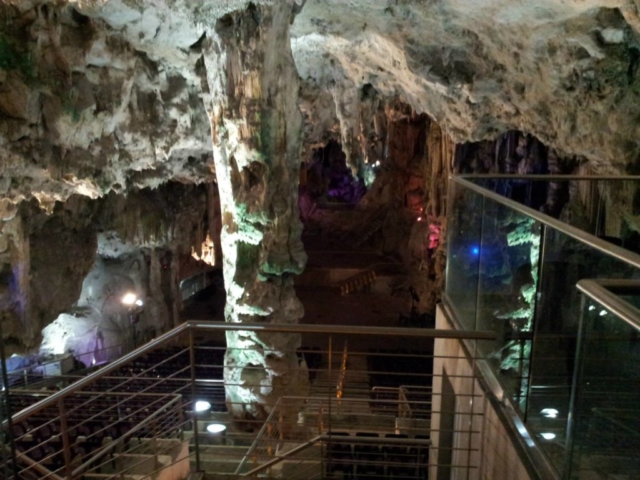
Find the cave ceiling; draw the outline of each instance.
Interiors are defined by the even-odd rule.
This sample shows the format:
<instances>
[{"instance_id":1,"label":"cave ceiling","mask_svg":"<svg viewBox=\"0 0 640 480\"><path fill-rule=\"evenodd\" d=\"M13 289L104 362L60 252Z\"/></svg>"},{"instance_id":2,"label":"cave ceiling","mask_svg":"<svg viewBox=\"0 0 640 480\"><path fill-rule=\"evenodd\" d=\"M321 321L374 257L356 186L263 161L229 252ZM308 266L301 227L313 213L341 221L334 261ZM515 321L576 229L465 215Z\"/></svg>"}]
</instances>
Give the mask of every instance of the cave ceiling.
<instances>
[{"instance_id":1,"label":"cave ceiling","mask_svg":"<svg viewBox=\"0 0 640 480\"><path fill-rule=\"evenodd\" d=\"M597 171L633 171L639 154L640 81L637 72L640 57L638 1L626 0L310 0L298 2L290 27L292 53L300 79L300 106L304 114L304 146L321 144L361 117L362 88L372 89L382 99L399 99L438 122L458 142L487 139L511 129L529 132L563 153L587 157ZM36 197L45 208L76 193L96 198L110 191L125 192L130 188L155 187L170 180L186 183L214 181L215 173L208 115L205 106L210 99L201 47L204 36L224 15L248 7L244 0L211 1L179 0L0 0L2 9L4 70L0 70L0 187L2 218L10 218L15 202Z\"/></svg>"}]
</instances>

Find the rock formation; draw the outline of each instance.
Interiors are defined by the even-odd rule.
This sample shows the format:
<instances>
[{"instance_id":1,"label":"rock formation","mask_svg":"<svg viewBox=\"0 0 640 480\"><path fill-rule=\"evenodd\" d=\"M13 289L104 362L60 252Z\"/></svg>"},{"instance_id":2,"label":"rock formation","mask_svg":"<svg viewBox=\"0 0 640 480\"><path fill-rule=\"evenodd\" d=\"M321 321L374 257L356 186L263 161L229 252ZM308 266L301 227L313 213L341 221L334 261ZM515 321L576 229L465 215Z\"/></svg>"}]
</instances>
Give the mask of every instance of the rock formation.
<instances>
[{"instance_id":1,"label":"rock formation","mask_svg":"<svg viewBox=\"0 0 640 480\"><path fill-rule=\"evenodd\" d=\"M209 112L223 223L221 236L225 283L227 293L226 320L235 323L296 323L303 314L303 309L294 292L292 275L302 273L306 260L300 237L302 229L298 214L297 193L301 149L302 119L298 104L298 78L291 52L288 34L293 2L286 1L269 6L250 5L242 11L224 16L209 31L203 47L210 97ZM227 351L225 359L225 377L227 404L235 417L264 417L280 396L304 395L308 387L306 366L298 361L296 350L300 345L299 335L235 331L227 333Z\"/></svg>"},{"instance_id":2,"label":"rock formation","mask_svg":"<svg viewBox=\"0 0 640 480\"><path fill-rule=\"evenodd\" d=\"M13 352L37 348L42 330L61 314L72 323L71 307L88 299L85 280L91 271L106 282L111 270L100 267L105 257L131 264L121 250L114 256L113 247L136 250L149 264L139 278L156 301L157 330L174 325L179 307L177 285L182 257L205 246L210 257L221 254L210 247L221 227L229 322L296 322L304 313L293 292L292 277L304 268L297 203L299 163L312 163L313 151L338 141L355 182L370 188L362 203L379 211L358 221L361 238L416 265L414 282L428 309L436 302L443 276L446 194L443 180L451 171L536 172L543 158L546 171L638 172L640 153L637 118L640 114L640 19L637 0L547 0L543 2L446 0L419 2L400 0L219 0L0 0L0 320ZM230 334L230 346L250 346L242 356L231 348L227 357L230 402L253 401L248 410L234 411L237 416L262 417L280 394L305 389L304 368L294 357L300 338L284 335ZM620 213L631 229L640 231L633 190L602 188L602 198L623 206ZM541 206L554 215L571 199L586 195L552 183ZM88 304L107 301L104 292Z\"/></svg>"}]
</instances>

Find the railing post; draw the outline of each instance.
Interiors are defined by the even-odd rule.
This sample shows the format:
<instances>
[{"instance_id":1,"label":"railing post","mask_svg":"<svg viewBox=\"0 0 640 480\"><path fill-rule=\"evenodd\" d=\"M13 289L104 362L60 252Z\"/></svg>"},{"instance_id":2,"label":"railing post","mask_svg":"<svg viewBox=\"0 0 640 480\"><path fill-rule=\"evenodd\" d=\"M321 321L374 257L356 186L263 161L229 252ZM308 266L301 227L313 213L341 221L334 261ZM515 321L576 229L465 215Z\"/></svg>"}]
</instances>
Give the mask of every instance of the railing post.
<instances>
[{"instance_id":1,"label":"railing post","mask_svg":"<svg viewBox=\"0 0 640 480\"><path fill-rule=\"evenodd\" d=\"M199 445L198 422L198 417L195 411L196 398L195 379L195 353L194 346L193 329L189 327L189 344L190 354L191 376L191 406L195 448L196 471L200 471L200 454Z\"/></svg>"},{"instance_id":2,"label":"railing post","mask_svg":"<svg viewBox=\"0 0 640 480\"><path fill-rule=\"evenodd\" d=\"M332 431L332 418L331 420L332 410L331 406L332 402L331 381L332 363L332 335L329 336L328 355L328 376L329 380L328 383L329 387L328 402L328 417L327 421L328 427L328 432L331 433ZM330 453L327 457L328 459L326 469L327 467L327 472L331 471L331 467L332 459ZM331 453L331 435L329 435L327 450Z\"/></svg>"},{"instance_id":3,"label":"railing post","mask_svg":"<svg viewBox=\"0 0 640 480\"><path fill-rule=\"evenodd\" d=\"M267 444L266 448L267 456L273 456L273 449L272 442L270 441L273 436L273 425L267 420L269 422L267 425L266 432ZM257 457L255 463L257 466Z\"/></svg>"},{"instance_id":4,"label":"railing post","mask_svg":"<svg viewBox=\"0 0 640 480\"><path fill-rule=\"evenodd\" d=\"M68 430L67 415L63 397L59 400L58 404L60 417L60 425L62 437L63 445L63 455L65 464L66 476L67 479L72 480L73 476L73 471L71 463L72 462Z\"/></svg>"},{"instance_id":5,"label":"railing post","mask_svg":"<svg viewBox=\"0 0 640 480\"><path fill-rule=\"evenodd\" d=\"M157 424L157 420L154 418L153 423L152 421L153 435L151 442L152 444L153 454L156 462L158 460L157 455L158 457L158 433L159 433Z\"/></svg>"},{"instance_id":6,"label":"railing post","mask_svg":"<svg viewBox=\"0 0 640 480\"><path fill-rule=\"evenodd\" d=\"M548 233L547 226L541 222L539 256L537 270L537 279L535 299L533 305L533 311L531 325L531 346L529 356L527 360L528 366L526 373L525 407L522 411L526 422L529 417L529 408L531 400L531 390L533 383L534 376L533 367L536 354L536 345L539 333L539 323L538 319L543 310L542 303L545 299L542 293L543 280L545 273L544 264L548 238Z\"/></svg>"},{"instance_id":7,"label":"railing post","mask_svg":"<svg viewBox=\"0 0 640 480\"><path fill-rule=\"evenodd\" d=\"M0 324L0 368L2 376L3 393L5 407L7 426L5 437L10 444L10 451L11 459L9 463L11 464L15 478L18 479L18 468L16 458L15 441L13 427L12 415L13 413L10 396L10 389L5 358L4 342L4 338ZM3 431L0 425L0 433ZM0 403L2 403L2 399L0 399ZM0 420L4 420L0 416Z\"/></svg>"},{"instance_id":8,"label":"railing post","mask_svg":"<svg viewBox=\"0 0 640 480\"><path fill-rule=\"evenodd\" d=\"M581 392L581 384L583 369L583 354L588 333L590 328L588 316L588 309L589 299L583 294L581 300L581 313L579 321L575 354L575 361L571 391L566 431L566 448L563 469L560 473L560 478L565 479L570 479L573 464L573 447L577 416L576 410Z\"/></svg>"}]
</instances>

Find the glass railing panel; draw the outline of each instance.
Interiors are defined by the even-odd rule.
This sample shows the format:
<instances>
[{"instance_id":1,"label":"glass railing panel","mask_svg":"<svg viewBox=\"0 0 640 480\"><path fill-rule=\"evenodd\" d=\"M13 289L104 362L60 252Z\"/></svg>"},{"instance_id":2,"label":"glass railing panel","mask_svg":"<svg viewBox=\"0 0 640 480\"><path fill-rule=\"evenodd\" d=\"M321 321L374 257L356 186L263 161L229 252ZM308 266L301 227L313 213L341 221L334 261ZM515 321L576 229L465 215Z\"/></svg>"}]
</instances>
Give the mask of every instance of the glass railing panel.
<instances>
[{"instance_id":1,"label":"glass railing panel","mask_svg":"<svg viewBox=\"0 0 640 480\"><path fill-rule=\"evenodd\" d=\"M629 224L635 221L629 214L634 212L634 199L640 185L639 180L603 179L596 177L589 179L567 177L567 180L555 177L551 179L507 178L475 178L471 176L467 179L477 185L556 219L613 243L633 251L640 251L640 234Z\"/></svg>"},{"instance_id":2,"label":"glass railing panel","mask_svg":"<svg viewBox=\"0 0 640 480\"><path fill-rule=\"evenodd\" d=\"M626 322L597 302L590 299L584 305L580 355L581 363L578 372L576 395L573 412L575 424L573 434L570 479L579 479L640 478L640 359L640 330Z\"/></svg>"},{"instance_id":3,"label":"glass railing panel","mask_svg":"<svg viewBox=\"0 0 640 480\"><path fill-rule=\"evenodd\" d=\"M595 343L586 342L585 353L591 357L580 364L579 334L582 320L582 296L576 285L583 279L617 279L611 285L627 285L623 299L638 309L640 298L627 286L640 276L634 244L640 235L633 233L635 217L627 214L634 209L628 202L635 197L635 183L627 180L571 180L473 179L472 183L562 221L565 226L513 204L506 206L491 193L473 190L464 180L451 182L456 187L451 206L454 215L450 237L449 254L456 257L448 259L447 299L462 328L498 332L498 340L479 342L480 354L492 369L506 395L519 410L527 427L563 478L609 478L576 474L568 477L571 439L575 438L574 471L584 472L598 446L590 432L598 426L611 403L600 402L607 391L606 377L612 378L613 393L620 392L619 399L632 399L613 413L627 413L640 398L638 376L640 346L631 345L640 334L629 334L603 345L601 335ZM640 443L640 424L635 428L635 417L622 416L627 428L632 427L624 441L638 450ZM478 212L482 212L478 260L460 255L476 245ZM617 451L624 460L627 452L610 438L612 458ZM600 308L592 308L601 323L613 315ZM593 235L631 251L627 253L598 241ZM569 192L565 200L553 205L550 199ZM622 475L629 475L635 465L628 462ZM637 369L628 372L622 367L626 361ZM590 377L578 378L582 370L594 372ZM571 437L572 419L583 416L575 422L575 437ZM581 403L580 410L571 410L577 397ZM604 326L594 327L592 321L591 329L602 333ZM473 234L460 226L473 226ZM607 374L595 379L599 369ZM617 472L611 464L603 470ZM617 354L622 351L629 353L628 358ZM599 348L611 353L599 355ZM593 417L589 426L584 421Z\"/></svg>"},{"instance_id":4,"label":"glass railing panel","mask_svg":"<svg viewBox=\"0 0 640 480\"><path fill-rule=\"evenodd\" d=\"M565 196L568 197L569 182L563 181L552 182L548 180L534 180L523 178L469 178L469 181L486 189L538 211L555 216L555 211L551 212L547 204L548 198L554 195L558 197L558 210L562 209L566 203ZM552 192L556 191L557 195Z\"/></svg>"},{"instance_id":5,"label":"glass railing panel","mask_svg":"<svg viewBox=\"0 0 640 480\"><path fill-rule=\"evenodd\" d=\"M561 471L565 462L565 449L571 397L575 370L582 297L576 286L580 280L590 278L615 278L630 279L638 276L639 272L633 267L550 227L546 227L535 326L535 339L532 352L529 399L526 414L526 423L543 440L542 444L557 468ZM554 438L546 441L541 435L547 431L548 411L559 412L551 419L554 426Z\"/></svg>"},{"instance_id":6,"label":"glass railing panel","mask_svg":"<svg viewBox=\"0 0 640 480\"><path fill-rule=\"evenodd\" d=\"M481 195L461 187L452 186L451 197L453 201L451 210L448 216L448 253L446 281L446 294L457 317L464 325L465 329L474 330L475 325L478 285L483 203L483 199Z\"/></svg>"},{"instance_id":7,"label":"glass railing panel","mask_svg":"<svg viewBox=\"0 0 640 480\"><path fill-rule=\"evenodd\" d=\"M541 236L541 224L529 217L490 199L485 199L480 259L480 267L476 329L498 332L497 341L479 343L480 352L490 364L508 396L524 410L528 389L529 363L538 278Z\"/></svg>"}]
</instances>

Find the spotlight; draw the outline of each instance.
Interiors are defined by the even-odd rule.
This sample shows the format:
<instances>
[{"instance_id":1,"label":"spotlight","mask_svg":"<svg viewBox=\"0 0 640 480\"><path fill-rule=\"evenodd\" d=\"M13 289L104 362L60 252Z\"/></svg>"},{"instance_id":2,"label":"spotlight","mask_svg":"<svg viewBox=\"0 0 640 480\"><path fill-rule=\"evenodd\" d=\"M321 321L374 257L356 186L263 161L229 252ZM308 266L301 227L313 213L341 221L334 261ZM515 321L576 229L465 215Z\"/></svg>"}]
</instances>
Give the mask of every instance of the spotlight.
<instances>
[{"instance_id":1,"label":"spotlight","mask_svg":"<svg viewBox=\"0 0 640 480\"><path fill-rule=\"evenodd\" d=\"M208 411L212 408L210 402L206 401L196 401L195 406L195 412L199 413Z\"/></svg>"},{"instance_id":2,"label":"spotlight","mask_svg":"<svg viewBox=\"0 0 640 480\"><path fill-rule=\"evenodd\" d=\"M422 222L422 217L418 217L417 220L418 222Z\"/></svg>"},{"instance_id":3,"label":"spotlight","mask_svg":"<svg viewBox=\"0 0 640 480\"><path fill-rule=\"evenodd\" d=\"M375 166L378 167L380 166L380 162L379 160L375 162Z\"/></svg>"},{"instance_id":4,"label":"spotlight","mask_svg":"<svg viewBox=\"0 0 640 480\"><path fill-rule=\"evenodd\" d=\"M206 428L207 432L212 434L216 434L224 432L226 430L226 426L222 424L216 423L212 423L214 424L209 424Z\"/></svg>"},{"instance_id":5,"label":"spotlight","mask_svg":"<svg viewBox=\"0 0 640 480\"><path fill-rule=\"evenodd\" d=\"M121 299L121 303L128 306L136 304L136 303L138 299L136 294L132 292L127 292Z\"/></svg>"},{"instance_id":6,"label":"spotlight","mask_svg":"<svg viewBox=\"0 0 640 480\"><path fill-rule=\"evenodd\" d=\"M546 408L542 410L541 409L541 414L546 417L549 418L556 418L560 412L556 409L552 408Z\"/></svg>"},{"instance_id":7,"label":"spotlight","mask_svg":"<svg viewBox=\"0 0 640 480\"><path fill-rule=\"evenodd\" d=\"M596 307L594 305L590 305L588 309L590 311L592 311L596 309Z\"/></svg>"},{"instance_id":8,"label":"spotlight","mask_svg":"<svg viewBox=\"0 0 640 480\"><path fill-rule=\"evenodd\" d=\"M605 316L609 313L605 310L601 310L599 313L599 316Z\"/></svg>"},{"instance_id":9,"label":"spotlight","mask_svg":"<svg viewBox=\"0 0 640 480\"><path fill-rule=\"evenodd\" d=\"M556 438L556 434L554 433L546 432L540 434L541 436L544 440L552 440Z\"/></svg>"},{"instance_id":10,"label":"spotlight","mask_svg":"<svg viewBox=\"0 0 640 480\"><path fill-rule=\"evenodd\" d=\"M472 254L475 255L479 255L480 251L481 250L477 247L473 247L471 250Z\"/></svg>"},{"instance_id":11,"label":"spotlight","mask_svg":"<svg viewBox=\"0 0 640 480\"><path fill-rule=\"evenodd\" d=\"M135 305L141 307L143 306L143 301L140 299L138 299L135 301Z\"/></svg>"}]
</instances>

